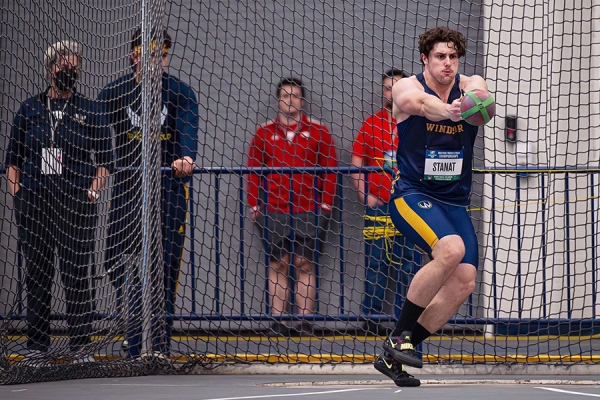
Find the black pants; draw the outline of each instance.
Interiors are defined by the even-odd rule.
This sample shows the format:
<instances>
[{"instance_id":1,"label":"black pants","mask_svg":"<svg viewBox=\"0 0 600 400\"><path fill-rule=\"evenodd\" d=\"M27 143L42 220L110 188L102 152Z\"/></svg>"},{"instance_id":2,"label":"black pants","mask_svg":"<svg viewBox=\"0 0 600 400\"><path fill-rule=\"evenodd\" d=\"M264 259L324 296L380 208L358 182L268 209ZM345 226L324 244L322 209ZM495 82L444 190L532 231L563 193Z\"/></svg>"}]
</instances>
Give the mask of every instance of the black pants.
<instances>
[{"instance_id":1,"label":"black pants","mask_svg":"<svg viewBox=\"0 0 600 400\"><path fill-rule=\"evenodd\" d=\"M32 350L46 351L50 345L50 319L55 263L57 259L66 302L56 302L56 312L66 315L70 340L70 349L74 351L89 343L93 318L93 309L88 275L90 257L94 250L95 232L97 219L96 206L88 199L86 190L74 190L66 193L42 189L38 191L21 188L14 197L20 247L26 263L25 274L25 285L27 293L27 347Z\"/></svg>"}]
</instances>

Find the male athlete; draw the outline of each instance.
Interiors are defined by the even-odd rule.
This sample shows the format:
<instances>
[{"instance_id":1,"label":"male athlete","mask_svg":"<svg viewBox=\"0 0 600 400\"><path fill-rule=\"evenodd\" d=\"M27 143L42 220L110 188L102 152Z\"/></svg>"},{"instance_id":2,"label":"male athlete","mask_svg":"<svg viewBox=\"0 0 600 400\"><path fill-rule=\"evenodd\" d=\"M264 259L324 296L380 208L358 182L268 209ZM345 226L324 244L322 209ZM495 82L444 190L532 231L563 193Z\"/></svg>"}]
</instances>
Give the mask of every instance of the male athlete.
<instances>
[{"instance_id":1,"label":"male athlete","mask_svg":"<svg viewBox=\"0 0 600 400\"><path fill-rule=\"evenodd\" d=\"M487 90L488 86L482 77L458 74L459 59L466 54L466 40L460 32L444 27L438 27L424 32L419 38L419 50L424 68L421 74L395 82L392 92L394 117L397 121L399 141L397 156L399 176L394 185L390 208L391 217L397 229L410 241L430 255L431 261L418 271L411 283L396 327L383 344L384 351L375 363L386 367L376 369L394 379L393 371L399 371L397 364L421 368L423 363L413 348L442 327L474 290L478 257L478 246L476 234L466 209L470 202L473 149L478 127L467 124L461 117L460 104L461 92L476 89Z\"/></svg>"},{"instance_id":2,"label":"male athlete","mask_svg":"<svg viewBox=\"0 0 600 400\"><path fill-rule=\"evenodd\" d=\"M110 216L106 260L111 279L118 289L124 290L123 284L131 275L125 270L139 268L141 244L141 173L138 169L142 162L142 64L141 60L142 40L141 31L138 27L133 34L131 45L131 56L132 72L106 86L98 97L114 129L118 171L115 176ZM188 190L186 184L193 172L198 140L198 106L195 93L188 85L164 71L168 64L172 41L166 29L155 29L152 33L151 51L153 56L162 57L162 61L153 59L162 66L162 102L160 114L161 124L161 166L173 169L162 176L163 188L162 193L163 205L162 227L164 259L164 286L167 317L172 316L185 235ZM153 338L153 350L166 355L170 354L170 333L171 319L167 318L166 331ZM140 333L139 325L134 328L130 327L127 340L129 356L137 356L140 352ZM139 304L125 304L124 307L133 307L133 313L139 312Z\"/></svg>"}]
</instances>

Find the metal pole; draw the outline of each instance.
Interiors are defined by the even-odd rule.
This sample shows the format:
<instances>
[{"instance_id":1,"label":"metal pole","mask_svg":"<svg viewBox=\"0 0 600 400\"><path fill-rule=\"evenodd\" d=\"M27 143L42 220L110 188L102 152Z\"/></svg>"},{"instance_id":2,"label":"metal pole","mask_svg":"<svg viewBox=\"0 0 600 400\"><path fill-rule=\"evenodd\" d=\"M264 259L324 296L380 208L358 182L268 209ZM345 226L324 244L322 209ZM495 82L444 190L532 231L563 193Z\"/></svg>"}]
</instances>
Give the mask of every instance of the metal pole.
<instances>
[{"instance_id":1,"label":"metal pole","mask_svg":"<svg viewBox=\"0 0 600 400\"><path fill-rule=\"evenodd\" d=\"M156 113L152 111L156 106L153 84L153 70L151 52L152 31L153 25L151 8L148 0L142 0L141 5L141 14L142 18L141 27L141 84L142 154L142 185L141 189L142 205L142 222L141 226L142 232L142 258L140 275L142 288L142 329L141 348L143 353L152 348L152 316L154 311L152 305L153 280L152 275L152 236L151 228L153 227L152 218L155 218L152 211L156 185L154 184L156 169L152 161L156 159L154 150L156 137L155 126Z\"/></svg>"}]
</instances>

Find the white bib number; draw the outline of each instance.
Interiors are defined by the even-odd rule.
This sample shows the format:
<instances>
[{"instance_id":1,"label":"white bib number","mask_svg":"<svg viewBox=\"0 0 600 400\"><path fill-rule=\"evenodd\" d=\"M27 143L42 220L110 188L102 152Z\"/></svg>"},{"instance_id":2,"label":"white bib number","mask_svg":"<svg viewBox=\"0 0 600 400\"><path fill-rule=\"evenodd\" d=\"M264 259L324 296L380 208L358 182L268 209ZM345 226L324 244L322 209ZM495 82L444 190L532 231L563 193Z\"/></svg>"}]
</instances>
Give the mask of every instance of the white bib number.
<instances>
[{"instance_id":1,"label":"white bib number","mask_svg":"<svg viewBox=\"0 0 600 400\"><path fill-rule=\"evenodd\" d=\"M461 175L463 162L463 150L427 150L426 153L424 177L424 180L443 181L455 181L459 180Z\"/></svg>"},{"instance_id":2,"label":"white bib number","mask_svg":"<svg viewBox=\"0 0 600 400\"><path fill-rule=\"evenodd\" d=\"M42 174L48 175L49 174L54 174L58 175L62 174L62 149L58 148L42 148Z\"/></svg>"}]
</instances>

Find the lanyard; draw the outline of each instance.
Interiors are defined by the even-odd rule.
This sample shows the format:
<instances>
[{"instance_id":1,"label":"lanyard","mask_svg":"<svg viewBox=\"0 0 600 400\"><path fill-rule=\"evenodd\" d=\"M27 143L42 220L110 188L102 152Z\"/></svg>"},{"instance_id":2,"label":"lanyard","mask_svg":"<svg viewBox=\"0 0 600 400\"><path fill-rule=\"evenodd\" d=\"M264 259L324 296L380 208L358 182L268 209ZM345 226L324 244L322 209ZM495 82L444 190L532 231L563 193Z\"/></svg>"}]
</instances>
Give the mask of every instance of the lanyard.
<instances>
[{"instance_id":1,"label":"lanyard","mask_svg":"<svg viewBox=\"0 0 600 400\"><path fill-rule=\"evenodd\" d=\"M397 147L394 142L397 136L395 133L396 133L397 129L396 123L394 122L394 118L391 112L386 109L386 123L389 128L389 135L391 142L391 146L394 151L396 151Z\"/></svg>"},{"instance_id":2,"label":"lanyard","mask_svg":"<svg viewBox=\"0 0 600 400\"><path fill-rule=\"evenodd\" d=\"M47 105L49 113L49 117L51 133L50 140L53 147L54 145L54 138L55 132L64 114L66 108L68 104L68 100L65 101L65 103L62 108L59 112L58 115L58 119L57 117L55 121L53 117L53 112L51 108L51 105L50 96L47 96Z\"/></svg>"}]
</instances>

